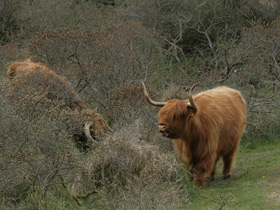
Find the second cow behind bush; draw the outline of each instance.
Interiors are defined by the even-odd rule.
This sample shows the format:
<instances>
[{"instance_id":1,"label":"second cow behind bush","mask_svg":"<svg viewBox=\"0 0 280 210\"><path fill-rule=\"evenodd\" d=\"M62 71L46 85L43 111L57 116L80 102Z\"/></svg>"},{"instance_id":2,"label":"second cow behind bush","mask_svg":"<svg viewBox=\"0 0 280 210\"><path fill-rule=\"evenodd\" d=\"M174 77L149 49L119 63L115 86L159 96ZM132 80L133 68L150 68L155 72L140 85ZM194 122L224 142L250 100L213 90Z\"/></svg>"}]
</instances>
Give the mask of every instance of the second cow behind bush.
<instances>
[{"instance_id":1,"label":"second cow behind bush","mask_svg":"<svg viewBox=\"0 0 280 210\"><path fill-rule=\"evenodd\" d=\"M19 100L18 96L20 92L26 94L34 89L37 90L55 103L59 104L63 103L62 109L69 109L70 111L74 111L78 113L78 117L72 122L76 125L72 132L76 143L83 148L87 147L98 141L99 138L104 135L107 129L106 123L101 115L90 109L83 103L77 93L73 89L70 83L65 78L58 75L48 66L44 64L35 62L30 59L28 59L22 62L16 62L11 65L8 70L7 75L9 82L9 93L11 101L15 102ZM86 118L89 121L82 121Z\"/></svg>"}]
</instances>

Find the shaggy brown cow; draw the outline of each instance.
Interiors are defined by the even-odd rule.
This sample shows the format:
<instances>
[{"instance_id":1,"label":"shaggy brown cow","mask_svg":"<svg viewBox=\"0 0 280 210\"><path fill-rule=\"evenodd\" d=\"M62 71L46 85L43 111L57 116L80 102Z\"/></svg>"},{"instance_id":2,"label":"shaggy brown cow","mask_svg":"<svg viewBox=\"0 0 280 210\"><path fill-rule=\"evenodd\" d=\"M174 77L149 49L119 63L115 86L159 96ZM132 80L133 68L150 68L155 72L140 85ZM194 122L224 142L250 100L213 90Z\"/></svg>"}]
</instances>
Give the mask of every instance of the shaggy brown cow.
<instances>
[{"instance_id":1,"label":"shaggy brown cow","mask_svg":"<svg viewBox=\"0 0 280 210\"><path fill-rule=\"evenodd\" d=\"M158 113L159 121L158 128L160 132L164 136L172 139L181 159L190 171L193 181L198 183L201 188L203 188L206 174L213 180L215 175L217 161L221 156L223 159L223 168L222 175L225 180L231 176L231 171L236 155L242 135L244 131L247 117L247 104L239 91L224 86L215 88L198 94L192 97L191 93L194 88L191 88L189 99L185 100L172 99L166 102L156 102L151 99L148 94L144 83L142 82L145 96L148 102L152 105L162 107Z\"/></svg>"},{"instance_id":2,"label":"shaggy brown cow","mask_svg":"<svg viewBox=\"0 0 280 210\"><path fill-rule=\"evenodd\" d=\"M83 123L78 120L74 123L84 124L84 130L78 131L73 134L77 143L81 145L87 145L96 142L97 138L103 135L106 131L106 125L101 115L87 108L85 104L81 100L77 94L73 89L68 81L63 77L57 75L51 68L44 64L40 63L33 62L30 58L22 62L16 62L11 65L8 70L7 74L10 85L10 92L16 93L19 90L30 90L33 88L41 88L47 93L47 97L55 101L64 101L65 107L69 107L71 110L75 110L79 111L82 116L82 111L84 111L83 114L86 113L87 117L91 119L90 122ZM83 128L79 124L77 127Z\"/></svg>"}]
</instances>

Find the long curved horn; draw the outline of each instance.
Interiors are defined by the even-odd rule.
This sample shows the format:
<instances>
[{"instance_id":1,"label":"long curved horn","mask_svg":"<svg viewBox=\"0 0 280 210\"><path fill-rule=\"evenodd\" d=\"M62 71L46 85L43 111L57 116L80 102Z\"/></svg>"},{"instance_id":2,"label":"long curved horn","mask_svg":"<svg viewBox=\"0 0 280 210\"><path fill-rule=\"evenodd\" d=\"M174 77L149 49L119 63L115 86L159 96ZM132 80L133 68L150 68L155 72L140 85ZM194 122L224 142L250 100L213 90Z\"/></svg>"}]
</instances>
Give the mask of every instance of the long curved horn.
<instances>
[{"instance_id":1,"label":"long curved horn","mask_svg":"<svg viewBox=\"0 0 280 210\"><path fill-rule=\"evenodd\" d=\"M188 109L189 108L192 108L196 110L197 108L194 102L192 97L192 93L197 84L201 83L199 82L198 82L194 84L191 88L189 92L189 94L188 98L190 102L190 103L187 104Z\"/></svg>"},{"instance_id":2,"label":"long curved horn","mask_svg":"<svg viewBox=\"0 0 280 210\"><path fill-rule=\"evenodd\" d=\"M152 100L149 96L145 85L143 81L141 81L144 93L145 96L148 103L154 106L164 107L163 106L167 103L165 102L157 102Z\"/></svg>"},{"instance_id":3,"label":"long curved horn","mask_svg":"<svg viewBox=\"0 0 280 210\"><path fill-rule=\"evenodd\" d=\"M87 139L94 143L95 143L99 142L97 141L91 136L90 132L90 128L93 124L91 121L90 123L86 123L84 127L84 132Z\"/></svg>"}]
</instances>

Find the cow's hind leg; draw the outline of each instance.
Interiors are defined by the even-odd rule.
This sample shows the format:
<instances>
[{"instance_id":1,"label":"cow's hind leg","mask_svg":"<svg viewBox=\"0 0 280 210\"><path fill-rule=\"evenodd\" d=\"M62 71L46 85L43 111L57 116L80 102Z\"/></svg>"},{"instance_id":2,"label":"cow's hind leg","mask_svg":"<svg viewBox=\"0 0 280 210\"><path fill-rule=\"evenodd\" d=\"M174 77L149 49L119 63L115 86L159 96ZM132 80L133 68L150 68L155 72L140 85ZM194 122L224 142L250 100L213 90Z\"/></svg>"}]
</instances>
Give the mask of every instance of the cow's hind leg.
<instances>
[{"instance_id":1,"label":"cow's hind leg","mask_svg":"<svg viewBox=\"0 0 280 210\"><path fill-rule=\"evenodd\" d=\"M209 179L210 177L210 181L213 181L215 176L216 170L216 165L219 159L219 157L217 157L214 163L211 173Z\"/></svg>"},{"instance_id":2,"label":"cow's hind leg","mask_svg":"<svg viewBox=\"0 0 280 210\"><path fill-rule=\"evenodd\" d=\"M228 154L224 156L223 157L223 168L222 175L223 179L227 179L231 177L231 170L234 163L237 151L237 149L234 149L233 151Z\"/></svg>"}]
</instances>

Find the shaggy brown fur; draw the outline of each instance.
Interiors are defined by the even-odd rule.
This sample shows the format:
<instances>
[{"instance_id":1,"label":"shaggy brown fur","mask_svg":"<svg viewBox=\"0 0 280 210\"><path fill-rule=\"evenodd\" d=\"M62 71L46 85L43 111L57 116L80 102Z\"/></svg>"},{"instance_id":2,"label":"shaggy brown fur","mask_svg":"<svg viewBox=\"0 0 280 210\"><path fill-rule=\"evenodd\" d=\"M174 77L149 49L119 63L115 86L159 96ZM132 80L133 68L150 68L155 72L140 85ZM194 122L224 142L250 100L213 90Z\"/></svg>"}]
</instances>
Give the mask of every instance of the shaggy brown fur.
<instances>
[{"instance_id":1,"label":"shaggy brown fur","mask_svg":"<svg viewBox=\"0 0 280 210\"><path fill-rule=\"evenodd\" d=\"M189 100L179 100L173 99L168 101L164 107L159 111L159 129L162 134L167 137L172 138L181 160L185 163L192 174L193 181L198 183L201 188L204 186L205 175L209 175L212 180L214 179L217 160L222 157L224 163L223 168L222 175L224 179L231 177L231 171L236 155L242 135L244 131L247 117L247 109L246 103L240 92L224 86L200 93L193 97L196 109L190 107L186 108Z\"/></svg>"},{"instance_id":2,"label":"shaggy brown fur","mask_svg":"<svg viewBox=\"0 0 280 210\"><path fill-rule=\"evenodd\" d=\"M20 89L29 90L33 88L41 88L47 93L47 97L55 101L59 101L63 100L65 104L65 107L68 107L72 110L77 110L81 112L86 110L88 117L92 119L93 124L90 129L92 135L96 137L101 136L106 132L106 128L105 123L101 115L87 108L87 107L81 100L78 95L73 89L70 83L63 77L59 76L48 66L41 63L33 62L30 58L22 62L16 62L11 65L8 70L7 75L10 85L10 92L16 92ZM86 144L86 139L83 131L79 131L73 135L79 144ZM82 125L86 122L77 122Z\"/></svg>"}]
</instances>

